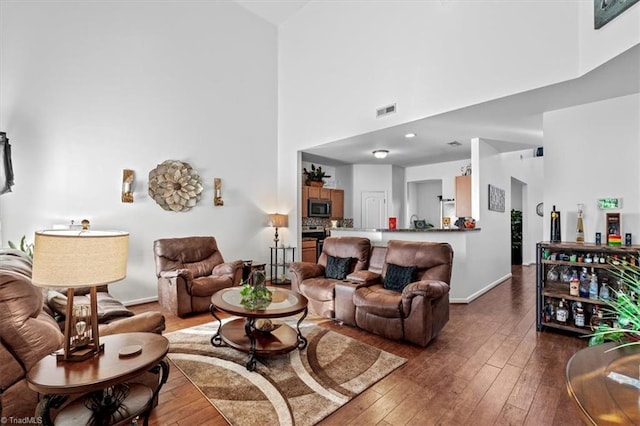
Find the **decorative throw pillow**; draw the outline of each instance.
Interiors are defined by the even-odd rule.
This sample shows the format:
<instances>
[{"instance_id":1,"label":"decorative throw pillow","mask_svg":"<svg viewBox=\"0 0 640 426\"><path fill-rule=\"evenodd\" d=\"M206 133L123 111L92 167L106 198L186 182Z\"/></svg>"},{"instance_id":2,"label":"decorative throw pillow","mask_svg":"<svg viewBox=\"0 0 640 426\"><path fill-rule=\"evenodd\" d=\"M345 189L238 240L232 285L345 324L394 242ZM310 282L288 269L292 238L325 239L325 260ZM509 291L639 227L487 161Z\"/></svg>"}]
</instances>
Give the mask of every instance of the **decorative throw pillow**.
<instances>
[{"instance_id":1,"label":"decorative throw pillow","mask_svg":"<svg viewBox=\"0 0 640 426\"><path fill-rule=\"evenodd\" d=\"M388 264L384 281L383 286L385 289L394 290L392 291L402 292L405 286L412 282L416 270L416 266L411 266L405 267L393 264Z\"/></svg>"},{"instance_id":2,"label":"decorative throw pillow","mask_svg":"<svg viewBox=\"0 0 640 426\"><path fill-rule=\"evenodd\" d=\"M325 271L325 277L340 280L344 280L351 271L350 271L352 263L355 259L350 257L344 258L336 257L328 255L327 263Z\"/></svg>"}]
</instances>

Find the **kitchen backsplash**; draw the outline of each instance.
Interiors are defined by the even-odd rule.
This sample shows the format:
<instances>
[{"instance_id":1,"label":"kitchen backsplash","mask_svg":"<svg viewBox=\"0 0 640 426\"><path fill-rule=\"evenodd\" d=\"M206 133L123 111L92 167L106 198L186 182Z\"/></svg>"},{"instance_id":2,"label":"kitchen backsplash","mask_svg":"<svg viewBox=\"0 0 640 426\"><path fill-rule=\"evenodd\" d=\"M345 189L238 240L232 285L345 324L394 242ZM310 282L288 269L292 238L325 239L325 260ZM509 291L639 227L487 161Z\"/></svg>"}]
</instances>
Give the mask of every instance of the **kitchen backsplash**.
<instances>
[{"instance_id":1,"label":"kitchen backsplash","mask_svg":"<svg viewBox=\"0 0 640 426\"><path fill-rule=\"evenodd\" d=\"M328 228L332 226L330 219L313 217L308 218L302 218L302 226L322 226ZM337 226L342 227L353 228L353 218L346 218L337 220Z\"/></svg>"}]
</instances>

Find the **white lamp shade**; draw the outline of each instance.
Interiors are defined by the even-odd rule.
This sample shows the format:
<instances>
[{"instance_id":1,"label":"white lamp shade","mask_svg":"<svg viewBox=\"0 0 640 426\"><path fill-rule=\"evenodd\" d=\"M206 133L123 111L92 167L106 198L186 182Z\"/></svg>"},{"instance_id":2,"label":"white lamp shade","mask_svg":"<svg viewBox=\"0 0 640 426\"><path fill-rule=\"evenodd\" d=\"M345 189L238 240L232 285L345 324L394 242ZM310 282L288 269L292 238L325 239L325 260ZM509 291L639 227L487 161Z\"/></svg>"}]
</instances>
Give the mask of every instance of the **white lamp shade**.
<instances>
[{"instance_id":1,"label":"white lamp shade","mask_svg":"<svg viewBox=\"0 0 640 426\"><path fill-rule=\"evenodd\" d=\"M48 230L36 232L34 243L34 252L32 282L36 285L44 287L57 287L72 288L97 286L118 281L126 277L129 235L127 232L109 231Z\"/></svg>"},{"instance_id":2,"label":"white lamp shade","mask_svg":"<svg viewBox=\"0 0 640 426\"><path fill-rule=\"evenodd\" d=\"M273 214L269 214L268 226L272 227L279 228L287 227L288 225L288 215L280 214L277 213Z\"/></svg>"}]
</instances>

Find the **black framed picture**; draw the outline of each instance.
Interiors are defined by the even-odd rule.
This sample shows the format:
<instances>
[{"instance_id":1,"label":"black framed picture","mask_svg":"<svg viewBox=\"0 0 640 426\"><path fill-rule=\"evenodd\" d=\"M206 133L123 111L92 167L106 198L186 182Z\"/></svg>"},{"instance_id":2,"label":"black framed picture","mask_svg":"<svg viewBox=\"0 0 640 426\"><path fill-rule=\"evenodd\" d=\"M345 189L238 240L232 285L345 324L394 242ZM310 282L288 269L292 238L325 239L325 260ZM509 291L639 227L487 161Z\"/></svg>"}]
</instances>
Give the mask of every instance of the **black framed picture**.
<instances>
[{"instance_id":1,"label":"black framed picture","mask_svg":"<svg viewBox=\"0 0 640 426\"><path fill-rule=\"evenodd\" d=\"M594 0L594 28L599 29L622 13L640 0Z\"/></svg>"},{"instance_id":2,"label":"black framed picture","mask_svg":"<svg viewBox=\"0 0 640 426\"><path fill-rule=\"evenodd\" d=\"M505 190L489 184L488 187L489 192L489 196L488 209L492 211L505 212Z\"/></svg>"}]
</instances>

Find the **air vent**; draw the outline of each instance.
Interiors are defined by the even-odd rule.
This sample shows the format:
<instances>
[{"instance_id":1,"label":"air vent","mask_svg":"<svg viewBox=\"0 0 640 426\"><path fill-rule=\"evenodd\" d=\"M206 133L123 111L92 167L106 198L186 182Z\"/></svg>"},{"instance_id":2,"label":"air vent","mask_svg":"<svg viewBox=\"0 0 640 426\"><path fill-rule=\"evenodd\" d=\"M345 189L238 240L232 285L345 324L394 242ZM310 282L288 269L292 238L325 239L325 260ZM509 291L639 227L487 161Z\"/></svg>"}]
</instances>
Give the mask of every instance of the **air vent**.
<instances>
[{"instance_id":1,"label":"air vent","mask_svg":"<svg viewBox=\"0 0 640 426\"><path fill-rule=\"evenodd\" d=\"M384 107L378 108L376 111L376 117L380 117L388 114L396 112L396 104L392 104Z\"/></svg>"},{"instance_id":2,"label":"air vent","mask_svg":"<svg viewBox=\"0 0 640 426\"><path fill-rule=\"evenodd\" d=\"M456 141L452 141L447 144L453 147L458 147L463 145L460 142Z\"/></svg>"}]
</instances>

